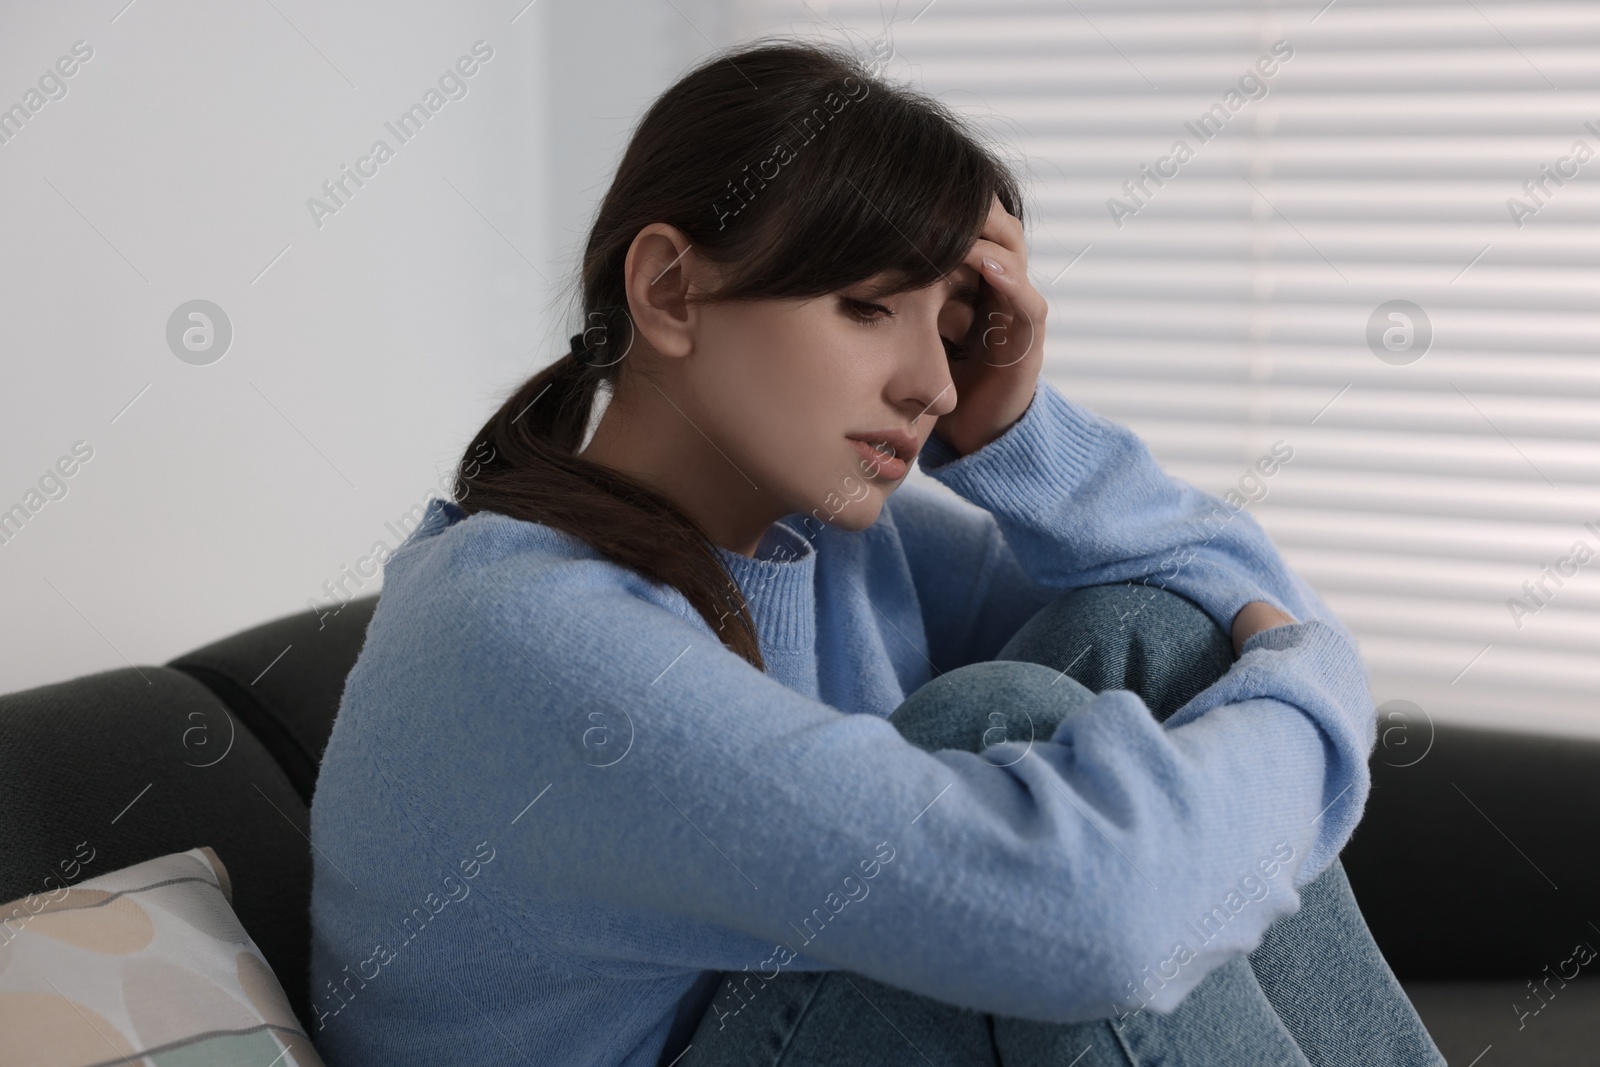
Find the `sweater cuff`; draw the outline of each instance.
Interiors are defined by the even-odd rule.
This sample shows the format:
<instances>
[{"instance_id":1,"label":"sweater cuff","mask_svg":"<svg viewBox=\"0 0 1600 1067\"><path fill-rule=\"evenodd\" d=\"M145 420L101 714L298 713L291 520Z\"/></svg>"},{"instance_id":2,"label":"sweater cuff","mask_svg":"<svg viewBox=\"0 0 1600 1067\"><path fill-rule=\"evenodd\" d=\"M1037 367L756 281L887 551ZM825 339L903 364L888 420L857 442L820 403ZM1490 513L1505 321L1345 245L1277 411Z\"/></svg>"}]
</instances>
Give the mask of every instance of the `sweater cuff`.
<instances>
[{"instance_id":1,"label":"sweater cuff","mask_svg":"<svg viewBox=\"0 0 1600 1067\"><path fill-rule=\"evenodd\" d=\"M1051 495L1066 495L1101 463L1116 437L1103 434L1104 418L1068 399L1042 376L1029 406L1021 418L995 440L961 457L936 431L929 436L917 458L922 470L966 499L991 507L999 506L1014 513L1032 513L1041 499L1041 480Z\"/></svg>"},{"instance_id":2,"label":"sweater cuff","mask_svg":"<svg viewBox=\"0 0 1600 1067\"><path fill-rule=\"evenodd\" d=\"M1320 727L1329 750L1330 781L1345 783L1318 817L1322 823L1304 865L1301 885L1317 876L1338 856L1360 819L1370 791L1369 759L1376 743L1377 718L1360 653L1336 627L1316 619L1260 630L1244 642L1242 655L1225 674L1168 717L1162 727L1172 730L1197 720L1216 707L1264 698L1277 700L1307 715ZM1284 686L1296 686L1290 675L1303 680L1301 699L1292 703Z\"/></svg>"}]
</instances>

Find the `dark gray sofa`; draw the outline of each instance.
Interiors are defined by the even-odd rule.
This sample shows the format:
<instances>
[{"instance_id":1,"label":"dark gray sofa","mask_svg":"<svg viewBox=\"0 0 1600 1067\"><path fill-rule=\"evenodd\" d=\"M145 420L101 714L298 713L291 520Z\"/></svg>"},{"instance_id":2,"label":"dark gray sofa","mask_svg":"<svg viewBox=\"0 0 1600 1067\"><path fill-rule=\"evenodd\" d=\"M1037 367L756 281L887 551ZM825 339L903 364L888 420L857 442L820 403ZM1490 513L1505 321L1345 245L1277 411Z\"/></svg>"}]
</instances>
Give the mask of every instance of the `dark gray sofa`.
<instances>
[{"instance_id":1,"label":"dark gray sofa","mask_svg":"<svg viewBox=\"0 0 1600 1067\"><path fill-rule=\"evenodd\" d=\"M0 902L47 889L43 882L84 841L95 853L79 879L200 845L213 846L233 875L236 912L277 973L297 1014L313 1033L308 990L310 850L308 812L317 770L344 683L378 598L369 595L320 620L308 611L271 621L155 666L109 670L0 697ZM1374 785L1365 818L1341 858L1375 936L1452 1065L1532 1067L1600 1063L1600 962L1564 979L1558 973L1578 942L1600 943L1600 743L1441 725L1422 735L1414 724L1405 749L1381 744L1372 761Z\"/></svg>"}]
</instances>

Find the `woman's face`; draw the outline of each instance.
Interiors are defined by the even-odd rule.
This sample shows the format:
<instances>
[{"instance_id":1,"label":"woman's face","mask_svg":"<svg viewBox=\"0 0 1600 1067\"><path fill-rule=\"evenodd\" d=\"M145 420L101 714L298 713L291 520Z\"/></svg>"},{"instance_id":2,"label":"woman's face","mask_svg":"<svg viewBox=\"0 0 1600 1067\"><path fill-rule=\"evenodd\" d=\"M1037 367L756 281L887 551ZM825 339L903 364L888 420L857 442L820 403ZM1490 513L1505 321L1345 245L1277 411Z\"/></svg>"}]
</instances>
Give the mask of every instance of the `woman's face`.
<instances>
[{"instance_id":1,"label":"woman's face","mask_svg":"<svg viewBox=\"0 0 1600 1067\"><path fill-rule=\"evenodd\" d=\"M682 244L637 242L628 270L637 332L618 389L581 456L641 478L673 499L721 546L752 556L763 533L777 520L796 512L851 531L872 525L939 418L958 402L949 369L952 348L964 343L974 322L980 274L968 264L923 289L878 296L873 286L888 288L892 278L877 276L820 297L685 305L670 293L693 285L678 276ZM896 433L907 435L896 457L850 439Z\"/></svg>"},{"instance_id":2,"label":"woman's face","mask_svg":"<svg viewBox=\"0 0 1600 1067\"><path fill-rule=\"evenodd\" d=\"M933 422L956 405L949 369L950 350L968 337L978 296L978 271L965 267L924 289L876 297L870 287L879 277L818 298L740 302L702 307L695 355L684 362L685 382L704 430L731 462L722 467L730 501L749 501L753 527L799 511L846 530L863 530L876 521L885 500L903 481L915 455L850 439L899 429L919 451L933 430Z\"/></svg>"},{"instance_id":3,"label":"woman's face","mask_svg":"<svg viewBox=\"0 0 1600 1067\"><path fill-rule=\"evenodd\" d=\"M722 466L731 499L749 499L753 514L772 514L770 521L797 511L852 531L874 523L886 498L898 487L938 417L955 407L956 397L948 366L951 349L963 342L973 324L979 274L966 265L927 288L878 297L871 286L889 279L878 277L827 295L803 300L763 300L702 306L694 354L683 362L685 392L698 413L695 420L731 462ZM873 437L881 431L905 433L914 453L856 443L850 435ZM752 481L760 493L746 493Z\"/></svg>"}]
</instances>

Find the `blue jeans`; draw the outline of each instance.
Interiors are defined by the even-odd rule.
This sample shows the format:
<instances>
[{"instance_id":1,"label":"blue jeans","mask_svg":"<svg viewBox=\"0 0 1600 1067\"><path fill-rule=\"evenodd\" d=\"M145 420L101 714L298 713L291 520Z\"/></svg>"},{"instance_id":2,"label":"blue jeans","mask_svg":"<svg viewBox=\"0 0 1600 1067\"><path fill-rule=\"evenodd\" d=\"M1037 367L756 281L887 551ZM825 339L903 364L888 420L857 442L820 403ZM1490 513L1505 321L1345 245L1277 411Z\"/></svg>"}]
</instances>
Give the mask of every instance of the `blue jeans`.
<instances>
[{"instance_id":1,"label":"blue jeans","mask_svg":"<svg viewBox=\"0 0 1600 1067\"><path fill-rule=\"evenodd\" d=\"M1122 1017L1067 1024L1013 1018L960 1008L844 971L790 972L774 979L723 1028L709 1010L676 1067L884 1067L958 1064L1004 1067L1257 1067L1283 1065L1327 1067L1445 1067L1442 1057L1371 937L1338 860L1301 891L1301 909L1271 925L1256 949L1208 973L1169 1016L1145 1010ZM1178 594L1131 582L1076 589L1045 606L1018 631L993 661L976 663L937 676L908 697L890 717L904 737L926 750L953 748L978 751L1000 740L1049 736L1068 713L1109 688L1137 692L1161 722L1227 671L1234 659L1231 639L1198 607Z\"/></svg>"}]
</instances>

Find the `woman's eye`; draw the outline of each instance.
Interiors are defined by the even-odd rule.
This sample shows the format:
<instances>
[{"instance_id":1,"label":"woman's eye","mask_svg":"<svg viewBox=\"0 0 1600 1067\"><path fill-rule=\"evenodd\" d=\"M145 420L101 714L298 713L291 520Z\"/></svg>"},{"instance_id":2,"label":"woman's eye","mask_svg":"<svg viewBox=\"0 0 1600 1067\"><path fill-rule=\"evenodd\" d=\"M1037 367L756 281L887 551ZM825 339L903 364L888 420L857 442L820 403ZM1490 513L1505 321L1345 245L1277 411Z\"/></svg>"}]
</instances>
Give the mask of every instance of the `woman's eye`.
<instances>
[{"instance_id":1,"label":"woman's eye","mask_svg":"<svg viewBox=\"0 0 1600 1067\"><path fill-rule=\"evenodd\" d=\"M893 313L890 309L880 304L845 297L841 297L841 304L848 314L859 321L866 322L875 321L883 317L892 317Z\"/></svg>"},{"instance_id":2,"label":"woman's eye","mask_svg":"<svg viewBox=\"0 0 1600 1067\"><path fill-rule=\"evenodd\" d=\"M858 321L865 323L877 322L885 318L893 317L894 313L891 309L883 305L861 300L840 296L840 305L846 313ZM966 360L970 354L969 346L963 341L958 341L940 336L948 358L954 361Z\"/></svg>"}]
</instances>

